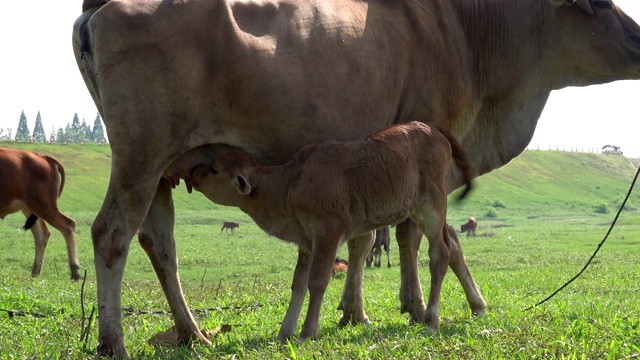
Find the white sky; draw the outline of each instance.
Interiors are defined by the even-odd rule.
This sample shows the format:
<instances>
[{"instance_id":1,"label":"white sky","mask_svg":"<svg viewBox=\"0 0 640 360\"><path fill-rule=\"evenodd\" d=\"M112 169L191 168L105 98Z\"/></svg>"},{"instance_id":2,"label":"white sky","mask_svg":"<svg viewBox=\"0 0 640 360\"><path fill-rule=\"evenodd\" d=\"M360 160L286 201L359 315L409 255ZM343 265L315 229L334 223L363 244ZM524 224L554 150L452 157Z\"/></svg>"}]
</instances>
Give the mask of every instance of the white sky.
<instances>
[{"instance_id":1,"label":"white sky","mask_svg":"<svg viewBox=\"0 0 640 360\"><path fill-rule=\"evenodd\" d=\"M30 131L34 129L36 114L40 111L46 134L50 135L52 127L58 128L72 122L74 113L78 113L80 120L84 119L92 127L97 111L80 75L76 65L71 44L72 25L81 12L81 0L64 0L60 1L42 0L3 2L0 22L0 128L12 128L15 135L21 111L25 111ZM640 117L640 81L625 81L583 88L569 88L553 92L541 117L530 147L544 149L560 147L599 148L607 144L618 145L627 156L640 157L640 141L637 137ZM617 4L630 16L640 22L640 0L616 0Z\"/></svg>"}]
</instances>

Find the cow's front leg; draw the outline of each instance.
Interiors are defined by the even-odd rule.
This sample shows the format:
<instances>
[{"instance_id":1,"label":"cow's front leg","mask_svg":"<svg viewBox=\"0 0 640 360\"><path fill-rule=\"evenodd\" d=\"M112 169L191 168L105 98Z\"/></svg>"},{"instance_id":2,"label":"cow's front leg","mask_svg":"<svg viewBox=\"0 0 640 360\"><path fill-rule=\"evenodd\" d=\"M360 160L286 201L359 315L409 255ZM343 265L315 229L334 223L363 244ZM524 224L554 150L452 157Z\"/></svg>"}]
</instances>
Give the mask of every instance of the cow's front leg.
<instances>
[{"instance_id":1,"label":"cow's front leg","mask_svg":"<svg viewBox=\"0 0 640 360\"><path fill-rule=\"evenodd\" d=\"M163 289L173 315L179 344L187 344L194 340L207 344L211 343L200 331L184 298L178 274L178 265L174 233L174 210L170 185L165 179L161 179L147 215L139 231L138 238L141 245L149 257Z\"/></svg>"},{"instance_id":2,"label":"cow's front leg","mask_svg":"<svg viewBox=\"0 0 640 360\"><path fill-rule=\"evenodd\" d=\"M343 315L339 323L342 327L350 323L353 325L360 324L371 324L364 310L363 297L363 271L366 258L375 240L375 232L373 231L365 235L348 240L349 262L347 270L347 275L341 300L337 310L343 310Z\"/></svg>"},{"instance_id":3,"label":"cow's front leg","mask_svg":"<svg viewBox=\"0 0 640 360\"><path fill-rule=\"evenodd\" d=\"M472 276L465 259L463 251L460 244L455 230L449 224L447 227L448 243L451 251L449 261L449 265L456 275L463 287L466 296L470 306L471 310L473 316L483 316L486 308L486 303L477 286Z\"/></svg>"},{"instance_id":4,"label":"cow's front leg","mask_svg":"<svg viewBox=\"0 0 640 360\"><path fill-rule=\"evenodd\" d=\"M398 243L399 251L401 274L400 301L401 299L401 313L409 313L411 322L420 322L425 318L426 310L418 270L418 258L421 240L422 240L422 232L416 224L408 219L396 226L396 238Z\"/></svg>"},{"instance_id":5,"label":"cow's front leg","mask_svg":"<svg viewBox=\"0 0 640 360\"><path fill-rule=\"evenodd\" d=\"M291 289L292 293L288 308L281 326L278 338L280 342L284 343L291 338L296 331L299 320L301 310L308 288L309 273L311 262L311 253L299 247L298 252L298 258L292 282Z\"/></svg>"}]
</instances>

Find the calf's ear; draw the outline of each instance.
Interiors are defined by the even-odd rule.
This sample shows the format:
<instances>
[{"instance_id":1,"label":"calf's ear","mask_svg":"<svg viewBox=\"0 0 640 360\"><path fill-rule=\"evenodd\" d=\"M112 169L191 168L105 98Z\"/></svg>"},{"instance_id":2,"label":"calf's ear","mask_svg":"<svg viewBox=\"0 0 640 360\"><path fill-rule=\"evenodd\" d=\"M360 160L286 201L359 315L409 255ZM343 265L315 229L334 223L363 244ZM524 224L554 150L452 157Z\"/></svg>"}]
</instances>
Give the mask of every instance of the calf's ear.
<instances>
[{"instance_id":1,"label":"calf's ear","mask_svg":"<svg viewBox=\"0 0 640 360\"><path fill-rule=\"evenodd\" d=\"M248 195L251 191L252 187L251 186L245 177L241 174L237 174L235 178L234 179L234 185L235 185L238 192L242 195Z\"/></svg>"}]
</instances>

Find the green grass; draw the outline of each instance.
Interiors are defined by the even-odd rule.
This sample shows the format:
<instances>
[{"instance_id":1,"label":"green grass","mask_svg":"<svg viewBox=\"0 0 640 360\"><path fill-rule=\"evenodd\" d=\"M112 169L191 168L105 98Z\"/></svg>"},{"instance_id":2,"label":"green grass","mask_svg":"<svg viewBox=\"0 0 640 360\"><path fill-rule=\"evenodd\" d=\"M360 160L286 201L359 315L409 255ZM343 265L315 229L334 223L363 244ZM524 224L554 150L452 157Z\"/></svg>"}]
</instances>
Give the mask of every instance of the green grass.
<instances>
[{"instance_id":1,"label":"green grass","mask_svg":"<svg viewBox=\"0 0 640 360\"><path fill-rule=\"evenodd\" d=\"M295 247L267 236L242 212L212 204L199 194L188 195L183 185L174 190L176 209L176 232L183 290L192 309L209 309L195 314L200 326L210 330L222 324L232 324L231 332L217 335L211 347L157 349L146 343L152 335L173 325L166 301L144 251L133 240L123 283L123 306L135 313L124 317L127 349L134 358L183 359L237 358L248 359L450 359L620 359L640 355L640 194L633 194L614 231L586 272L546 304L529 311L522 311L551 293L581 269L605 234L636 170L628 159L622 157L587 154L528 151L508 165L477 180L475 190L463 204L449 206L449 222L457 228L471 215L480 221L477 238L460 237L469 266L489 306L486 317L472 319L461 287L451 272L446 276L442 291L440 332L430 337L425 326L409 325L408 316L400 314L397 245L392 241L392 268L365 269L365 307L373 326L337 327L340 312L336 310L345 278L332 279L323 305L319 340L280 346L275 340L291 294L289 289L296 256ZM80 341L82 313L80 303L81 282L70 282L64 242L60 234L53 229L41 276L33 280L29 275L34 254L32 234L18 230L24 224L24 216L15 213L0 223L0 308L42 314L46 317L0 315L0 353L3 359L48 358L94 358L98 327L94 321L87 344ZM78 249L82 270L86 270L85 298L86 315L97 303L90 226L100 206L108 181L110 154L107 146L83 145L39 145L8 144L57 156L65 166L68 182L60 201L61 209L76 220ZM424 251L420 258L423 292L428 293L428 260ZM219 234L224 219L242 223L235 235ZM610 213L595 212L598 205L605 205ZM489 209L495 209L494 217L485 217ZM157 314L139 314L143 311L161 312ZM344 246L339 255L347 256Z\"/></svg>"}]
</instances>

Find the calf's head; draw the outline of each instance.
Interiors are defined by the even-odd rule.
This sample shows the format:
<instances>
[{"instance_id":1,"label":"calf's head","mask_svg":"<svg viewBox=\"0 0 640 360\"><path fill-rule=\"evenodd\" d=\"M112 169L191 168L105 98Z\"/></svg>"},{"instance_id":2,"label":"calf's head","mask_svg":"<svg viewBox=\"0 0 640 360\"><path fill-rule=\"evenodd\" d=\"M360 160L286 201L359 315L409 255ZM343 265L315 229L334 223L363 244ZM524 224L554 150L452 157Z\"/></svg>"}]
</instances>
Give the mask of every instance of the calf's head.
<instances>
[{"instance_id":1,"label":"calf's head","mask_svg":"<svg viewBox=\"0 0 640 360\"><path fill-rule=\"evenodd\" d=\"M190 180L194 189L202 193L210 200L218 204L232 206L240 206L244 200L251 192L252 186L249 180L250 175L258 164L250 154L242 152L231 152L221 156L211 163L196 166L191 170Z\"/></svg>"}]
</instances>

